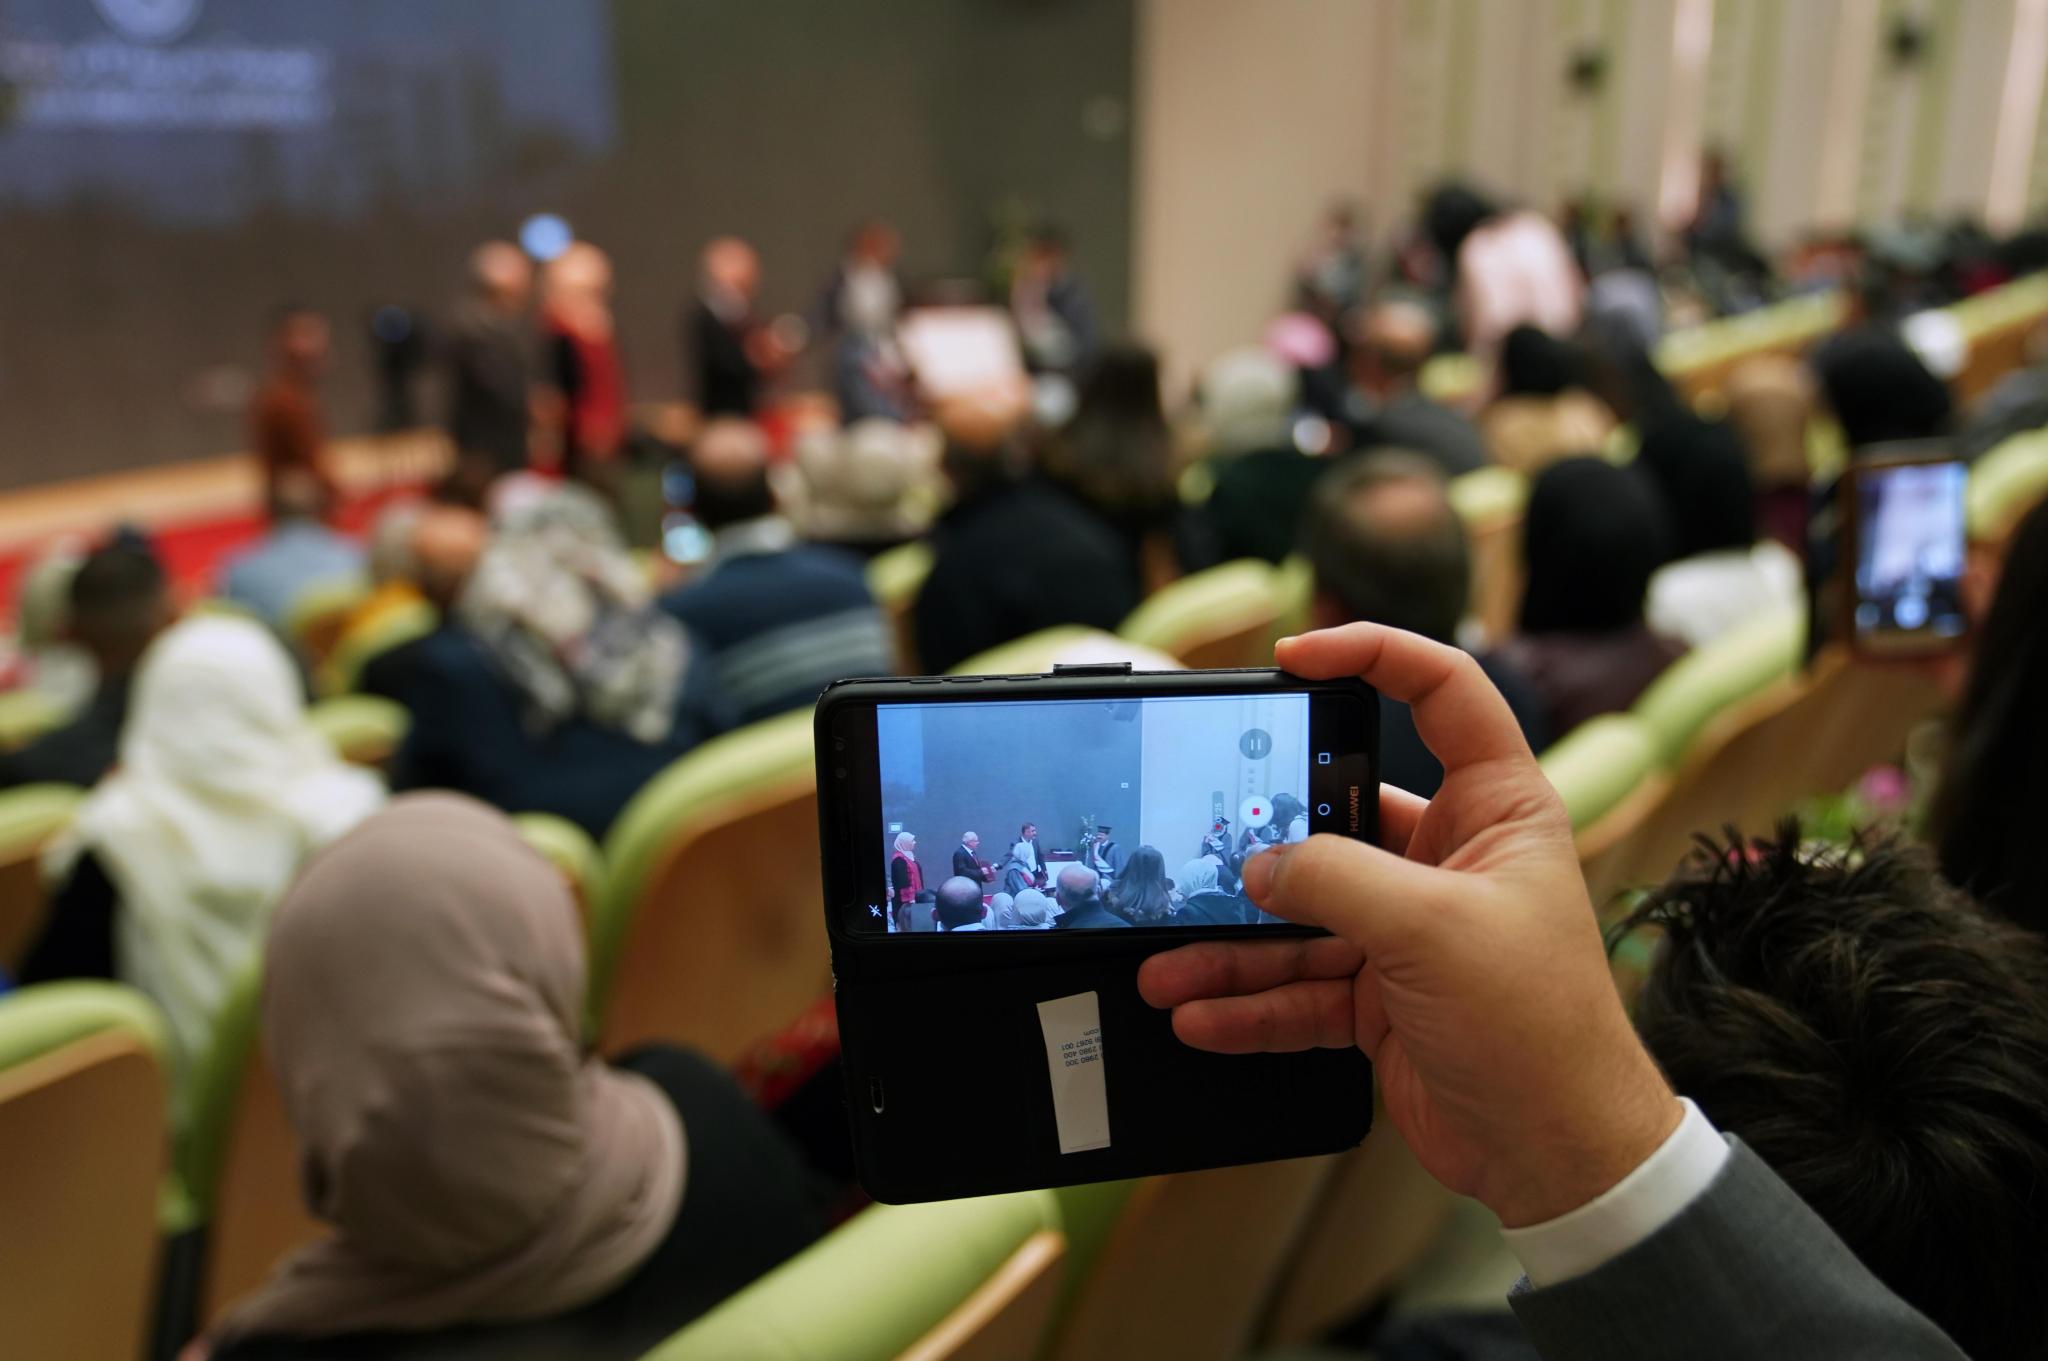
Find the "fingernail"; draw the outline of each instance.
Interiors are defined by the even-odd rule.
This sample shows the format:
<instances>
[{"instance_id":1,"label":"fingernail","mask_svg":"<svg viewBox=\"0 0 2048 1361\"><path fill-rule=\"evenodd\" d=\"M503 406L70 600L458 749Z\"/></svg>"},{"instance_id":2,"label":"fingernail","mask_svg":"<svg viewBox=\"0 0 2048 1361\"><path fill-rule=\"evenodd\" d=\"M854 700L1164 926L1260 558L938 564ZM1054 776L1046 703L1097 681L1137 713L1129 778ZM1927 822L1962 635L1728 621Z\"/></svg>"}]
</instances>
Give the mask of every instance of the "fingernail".
<instances>
[{"instance_id":1,"label":"fingernail","mask_svg":"<svg viewBox=\"0 0 2048 1361\"><path fill-rule=\"evenodd\" d=\"M1276 647L1284 647L1294 643L1297 639L1297 635L1289 635L1279 639L1276 644Z\"/></svg>"}]
</instances>

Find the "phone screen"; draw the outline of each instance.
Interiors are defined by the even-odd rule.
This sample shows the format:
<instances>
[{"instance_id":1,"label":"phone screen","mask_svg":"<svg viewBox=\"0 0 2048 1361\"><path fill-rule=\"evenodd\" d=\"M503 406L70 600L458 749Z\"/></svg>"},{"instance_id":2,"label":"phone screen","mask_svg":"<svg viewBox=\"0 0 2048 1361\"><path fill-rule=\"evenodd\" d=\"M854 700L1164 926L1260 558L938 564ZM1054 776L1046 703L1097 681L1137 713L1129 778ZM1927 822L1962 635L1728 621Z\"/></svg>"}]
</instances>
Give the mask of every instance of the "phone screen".
<instances>
[{"instance_id":1,"label":"phone screen","mask_svg":"<svg viewBox=\"0 0 2048 1361\"><path fill-rule=\"evenodd\" d=\"M1968 625L1960 593L1967 552L1966 502L1967 466L1958 460L1868 466L1856 470L1857 526L1853 623L1859 642L1916 637L1931 646L1962 637Z\"/></svg>"},{"instance_id":2,"label":"phone screen","mask_svg":"<svg viewBox=\"0 0 2048 1361\"><path fill-rule=\"evenodd\" d=\"M1247 859L1317 831L1359 826L1354 796L1363 754L1312 751L1309 693L877 704L875 716L879 819L872 843L884 900L868 903L864 931L892 933L1018 931L1255 925L1278 922L1252 905L1240 890Z\"/></svg>"}]
</instances>

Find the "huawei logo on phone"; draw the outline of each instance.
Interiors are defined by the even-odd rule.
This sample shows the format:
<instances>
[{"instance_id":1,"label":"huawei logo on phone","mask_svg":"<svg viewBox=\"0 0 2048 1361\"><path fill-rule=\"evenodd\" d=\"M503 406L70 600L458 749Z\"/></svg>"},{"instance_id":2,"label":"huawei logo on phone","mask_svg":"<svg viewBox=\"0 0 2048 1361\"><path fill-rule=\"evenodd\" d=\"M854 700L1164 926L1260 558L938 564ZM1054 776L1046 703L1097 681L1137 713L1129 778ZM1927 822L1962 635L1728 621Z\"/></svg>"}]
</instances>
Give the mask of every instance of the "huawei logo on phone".
<instances>
[{"instance_id":1,"label":"huawei logo on phone","mask_svg":"<svg viewBox=\"0 0 2048 1361\"><path fill-rule=\"evenodd\" d=\"M1360 829L1360 786L1350 786L1348 790L1348 833L1356 837Z\"/></svg>"}]
</instances>

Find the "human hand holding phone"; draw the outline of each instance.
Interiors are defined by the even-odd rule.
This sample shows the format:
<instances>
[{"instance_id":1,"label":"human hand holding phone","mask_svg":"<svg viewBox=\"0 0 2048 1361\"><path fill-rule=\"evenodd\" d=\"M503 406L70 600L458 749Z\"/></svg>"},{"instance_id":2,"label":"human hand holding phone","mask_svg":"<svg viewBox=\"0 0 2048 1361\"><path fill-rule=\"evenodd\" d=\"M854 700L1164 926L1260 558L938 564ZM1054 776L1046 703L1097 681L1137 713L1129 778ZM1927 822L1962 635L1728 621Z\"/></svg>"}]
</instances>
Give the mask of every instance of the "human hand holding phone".
<instances>
[{"instance_id":1,"label":"human hand holding phone","mask_svg":"<svg viewBox=\"0 0 2048 1361\"><path fill-rule=\"evenodd\" d=\"M1452 1190L1481 1199L1510 1228L1541 1222L1587 1203L1638 1167L1676 1128L1683 1110L1632 1030L1611 979L1563 808L1500 696L1470 655L1398 630L1355 624L1281 642L1277 664L1306 679L1359 675L1389 698L1410 703L1418 732L1446 770L1441 790L1432 802L1383 786L1379 797L1383 847L1325 834L1268 850L1244 863L1244 885L1259 907L1291 921L1328 928L1331 938L1197 943L1147 960L1138 979L1146 1001L1173 1009L1175 1033L1193 1047L1233 1054L1355 1045L1372 1058L1389 1115L1425 1169Z\"/></svg>"}]
</instances>

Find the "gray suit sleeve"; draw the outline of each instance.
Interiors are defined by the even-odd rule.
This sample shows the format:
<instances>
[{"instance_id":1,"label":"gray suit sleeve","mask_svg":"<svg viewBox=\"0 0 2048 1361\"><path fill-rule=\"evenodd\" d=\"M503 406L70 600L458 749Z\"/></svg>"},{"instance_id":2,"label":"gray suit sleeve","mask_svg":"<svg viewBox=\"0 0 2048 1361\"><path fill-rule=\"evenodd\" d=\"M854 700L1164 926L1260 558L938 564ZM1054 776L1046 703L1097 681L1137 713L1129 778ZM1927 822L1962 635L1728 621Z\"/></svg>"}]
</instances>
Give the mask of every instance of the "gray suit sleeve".
<instances>
[{"instance_id":1,"label":"gray suit sleeve","mask_svg":"<svg viewBox=\"0 0 2048 1361\"><path fill-rule=\"evenodd\" d=\"M1749 1149L1731 1139L1731 1157L1706 1192L1646 1241L1588 1274L1539 1290L1522 1281L1510 1297L1511 1306L1544 1361L1631 1361L1652 1355L1663 1361L1862 1361L1879 1355L1890 1361L1968 1361L1953 1342L1874 1277L1815 1213Z\"/></svg>"}]
</instances>

